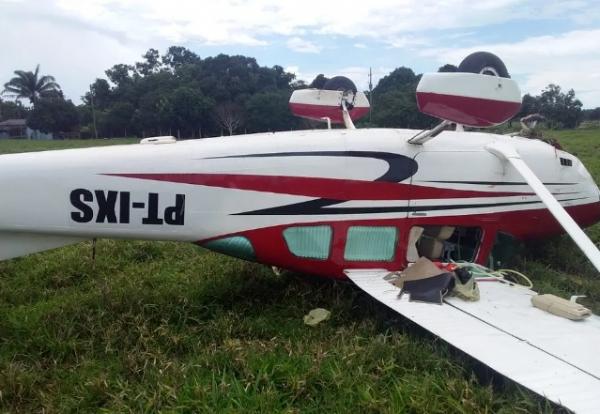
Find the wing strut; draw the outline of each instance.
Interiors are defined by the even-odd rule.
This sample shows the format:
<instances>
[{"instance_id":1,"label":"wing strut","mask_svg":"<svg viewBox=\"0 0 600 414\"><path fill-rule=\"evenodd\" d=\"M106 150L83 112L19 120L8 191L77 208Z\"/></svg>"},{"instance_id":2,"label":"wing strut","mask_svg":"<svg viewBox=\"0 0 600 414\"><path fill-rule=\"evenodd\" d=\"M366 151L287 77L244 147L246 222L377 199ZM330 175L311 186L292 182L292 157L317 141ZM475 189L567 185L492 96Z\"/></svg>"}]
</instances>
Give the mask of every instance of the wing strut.
<instances>
[{"instance_id":1,"label":"wing strut","mask_svg":"<svg viewBox=\"0 0 600 414\"><path fill-rule=\"evenodd\" d=\"M540 180L520 156L512 145L496 142L486 146L486 150L500 158L509 162L521 175L564 229L574 241L599 272L600 272L600 251L560 204L552 195Z\"/></svg>"},{"instance_id":2,"label":"wing strut","mask_svg":"<svg viewBox=\"0 0 600 414\"><path fill-rule=\"evenodd\" d=\"M342 100L341 103L343 119L346 128L349 129L356 129L355 125L354 125L351 117L346 103L345 96L342 96Z\"/></svg>"}]
</instances>

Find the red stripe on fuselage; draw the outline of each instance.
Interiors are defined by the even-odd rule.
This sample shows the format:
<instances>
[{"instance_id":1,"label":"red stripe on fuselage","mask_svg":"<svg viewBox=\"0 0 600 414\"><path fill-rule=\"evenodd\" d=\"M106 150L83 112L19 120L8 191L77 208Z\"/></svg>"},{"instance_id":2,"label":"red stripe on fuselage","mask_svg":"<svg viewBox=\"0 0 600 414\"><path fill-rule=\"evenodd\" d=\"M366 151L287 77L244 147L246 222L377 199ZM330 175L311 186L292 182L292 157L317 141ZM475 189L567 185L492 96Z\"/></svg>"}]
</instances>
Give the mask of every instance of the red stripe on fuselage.
<instances>
[{"instance_id":1,"label":"red stripe on fuselage","mask_svg":"<svg viewBox=\"0 0 600 414\"><path fill-rule=\"evenodd\" d=\"M113 176L197 185L264 192L341 200L395 200L494 197L525 195L534 195L532 193L460 190L456 189L431 187L379 181L369 181L346 179L305 177L231 174L169 173L162 174L148 173L125 173L121 174L105 174Z\"/></svg>"}]
</instances>

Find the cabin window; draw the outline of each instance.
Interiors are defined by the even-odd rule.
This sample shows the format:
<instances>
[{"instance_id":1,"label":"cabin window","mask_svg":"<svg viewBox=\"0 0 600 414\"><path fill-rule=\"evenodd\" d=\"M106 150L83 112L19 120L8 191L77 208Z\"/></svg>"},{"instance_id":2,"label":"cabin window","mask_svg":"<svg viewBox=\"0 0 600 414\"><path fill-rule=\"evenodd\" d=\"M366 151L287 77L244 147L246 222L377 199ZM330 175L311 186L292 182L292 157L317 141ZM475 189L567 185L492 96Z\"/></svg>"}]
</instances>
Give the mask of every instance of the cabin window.
<instances>
[{"instance_id":1,"label":"cabin window","mask_svg":"<svg viewBox=\"0 0 600 414\"><path fill-rule=\"evenodd\" d=\"M412 263L422 256L426 257L431 260L438 260L446 262L455 261L466 261L470 262L474 261L481 240L482 232L479 227L449 226L437 226L426 225L422 226L415 226L411 229L407 249L407 260Z\"/></svg>"},{"instance_id":2,"label":"cabin window","mask_svg":"<svg viewBox=\"0 0 600 414\"><path fill-rule=\"evenodd\" d=\"M289 227L283 231L283 235L290 252L296 256L304 258L324 260L328 259L332 241L332 230L330 226L322 225L317 226L301 226Z\"/></svg>"},{"instance_id":3,"label":"cabin window","mask_svg":"<svg viewBox=\"0 0 600 414\"><path fill-rule=\"evenodd\" d=\"M246 260L253 261L256 259L255 252L250 240L242 236L232 236L209 241L203 244L203 247L213 251Z\"/></svg>"},{"instance_id":4,"label":"cabin window","mask_svg":"<svg viewBox=\"0 0 600 414\"><path fill-rule=\"evenodd\" d=\"M352 226L348 229L344 255L344 259L350 261L392 261L394 257L397 239L397 227L373 226Z\"/></svg>"}]
</instances>

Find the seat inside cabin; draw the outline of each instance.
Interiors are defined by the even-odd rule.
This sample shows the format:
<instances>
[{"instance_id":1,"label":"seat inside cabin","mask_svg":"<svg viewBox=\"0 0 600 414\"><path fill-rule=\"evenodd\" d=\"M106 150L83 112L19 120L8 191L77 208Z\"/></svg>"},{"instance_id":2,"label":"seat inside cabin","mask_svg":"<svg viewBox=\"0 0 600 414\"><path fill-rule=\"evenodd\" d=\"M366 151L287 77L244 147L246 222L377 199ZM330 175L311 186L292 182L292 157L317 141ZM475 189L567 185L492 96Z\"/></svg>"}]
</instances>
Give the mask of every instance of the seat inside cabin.
<instances>
[{"instance_id":1,"label":"seat inside cabin","mask_svg":"<svg viewBox=\"0 0 600 414\"><path fill-rule=\"evenodd\" d=\"M432 225L424 225L422 226L413 226L410 231L407 255L408 262L414 262L420 257L425 257L431 260L447 262L456 261L474 261L480 242L482 233L479 227L452 226Z\"/></svg>"}]
</instances>

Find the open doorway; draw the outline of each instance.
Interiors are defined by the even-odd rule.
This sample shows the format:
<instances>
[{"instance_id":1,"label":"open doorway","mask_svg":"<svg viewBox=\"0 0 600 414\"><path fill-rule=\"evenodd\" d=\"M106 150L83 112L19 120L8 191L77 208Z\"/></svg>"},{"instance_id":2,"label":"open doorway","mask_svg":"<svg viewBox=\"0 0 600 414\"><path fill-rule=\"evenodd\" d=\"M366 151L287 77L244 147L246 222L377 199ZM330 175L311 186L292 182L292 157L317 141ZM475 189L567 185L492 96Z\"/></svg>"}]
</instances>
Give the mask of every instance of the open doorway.
<instances>
[{"instance_id":1,"label":"open doorway","mask_svg":"<svg viewBox=\"0 0 600 414\"><path fill-rule=\"evenodd\" d=\"M482 233L481 228L477 227L455 226L442 226L424 225L422 226L413 226L410 232L407 253L407 261L412 262L423 256L433 260L448 262L455 261L463 261L474 262L481 241Z\"/></svg>"}]
</instances>

